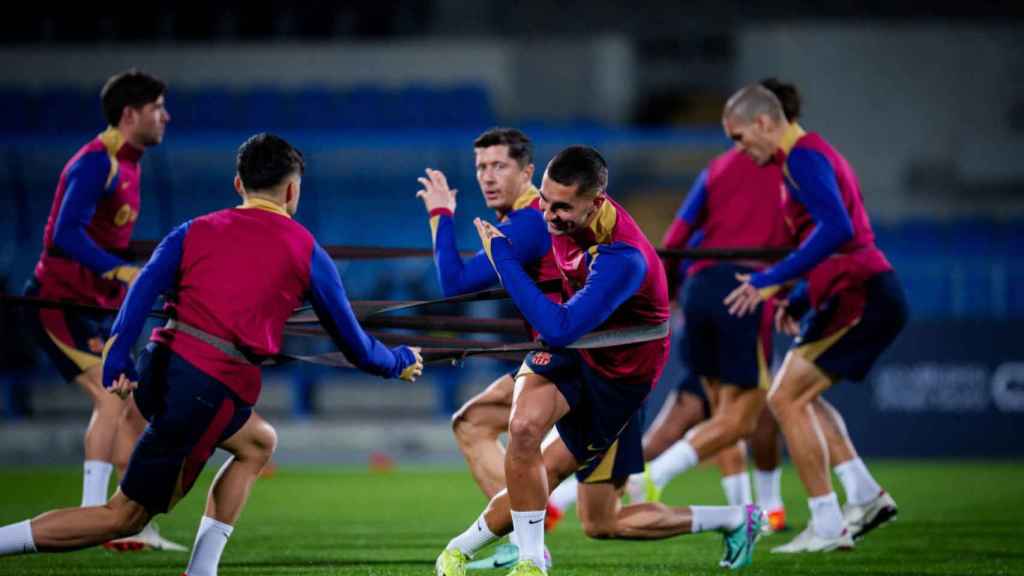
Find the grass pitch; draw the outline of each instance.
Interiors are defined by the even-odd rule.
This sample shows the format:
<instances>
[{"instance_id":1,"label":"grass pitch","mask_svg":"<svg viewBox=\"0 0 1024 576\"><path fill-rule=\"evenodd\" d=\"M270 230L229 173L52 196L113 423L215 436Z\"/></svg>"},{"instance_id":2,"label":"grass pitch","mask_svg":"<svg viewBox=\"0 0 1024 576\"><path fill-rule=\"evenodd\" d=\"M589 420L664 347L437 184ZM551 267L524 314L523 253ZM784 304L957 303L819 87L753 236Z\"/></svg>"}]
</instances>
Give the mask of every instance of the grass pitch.
<instances>
[{"instance_id":1,"label":"grass pitch","mask_svg":"<svg viewBox=\"0 0 1024 576\"><path fill-rule=\"evenodd\" d=\"M485 502L466 471L459 469L399 469L385 474L350 468L287 468L259 481L228 545L219 572L222 576L283 574L310 575L431 575L434 558L448 540L475 519ZM762 539L747 575L788 574L838 575L855 574L969 574L973 575L1024 574L1024 529L1019 518L1024 506L1024 464L1003 462L870 462L873 472L900 504L898 521L867 536L853 552L790 556L769 555L768 550L796 535L794 531ZM593 541L584 536L572 512L546 539L556 562L551 576L582 576L619 574L680 575L727 574L716 566L721 552L720 536L712 534L679 537L656 542ZM181 575L189 555L163 552L115 553L97 549L71 553L0 558L0 575L35 575L102 574ZM62 468L0 470L0 524L22 520L49 508L76 504L80 495L80 470ZM191 544L212 475L209 470L171 515L158 518L162 532L174 541ZM717 472L702 467L677 479L665 493L668 504L723 504ZM783 484L790 523L799 528L806 522L808 507L793 469L786 469ZM483 575L504 575L504 571L479 571Z\"/></svg>"}]
</instances>

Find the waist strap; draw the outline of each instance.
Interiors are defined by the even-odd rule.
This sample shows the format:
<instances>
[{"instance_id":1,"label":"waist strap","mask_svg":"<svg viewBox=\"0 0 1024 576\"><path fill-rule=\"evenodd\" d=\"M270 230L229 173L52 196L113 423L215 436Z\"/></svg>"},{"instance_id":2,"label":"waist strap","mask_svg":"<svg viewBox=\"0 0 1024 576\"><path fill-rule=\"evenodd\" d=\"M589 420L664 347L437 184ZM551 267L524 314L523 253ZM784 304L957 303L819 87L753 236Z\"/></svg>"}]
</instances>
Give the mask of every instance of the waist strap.
<instances>
[{"instance_id":1,"label":"waist strap","mask_svg":"<svg viewBox=\"0 0 1024 576\"><path fill-rule=\"evenodd\" d=\"M255 355L247 354L230 342L207 332L176 319L170 318L163 327L166 329L184 333L212 346L227 355L231 357L252 365L257 365L261 364L263 359L255 357Z\"/></svg>"}]
</instances>

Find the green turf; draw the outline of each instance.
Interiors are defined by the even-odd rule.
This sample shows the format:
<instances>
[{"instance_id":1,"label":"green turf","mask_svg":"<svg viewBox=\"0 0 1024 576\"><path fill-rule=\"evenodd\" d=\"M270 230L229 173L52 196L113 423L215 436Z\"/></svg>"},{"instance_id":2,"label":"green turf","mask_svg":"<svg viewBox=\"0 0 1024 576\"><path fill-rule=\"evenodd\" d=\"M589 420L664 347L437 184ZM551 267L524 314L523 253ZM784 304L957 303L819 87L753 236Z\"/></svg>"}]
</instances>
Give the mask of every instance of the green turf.
<instances>
[{"instance_id":1,"label":"green turf","mask_svg":"<svg viewBox=\"0 0 1024 576\"><path fill-rule=\"evenodd\" d=\"M259 481L223 557L220 575L298 574L431 575L433 559L449 539L473 521L484 503L467 473L461 470L421 469L372 474L360 469L280 469L274 477ZM763 539L746 574L973 574L1024 574L1024 531L1019 517L1024 509L1024 465L1009 463L875 463L872 470L900 504L899 520L861 541L854 552L780 557L768 554L769 547L785 542L794 532ZM568 518L547 539L555 560L554 576L619 574L670 575L724 574L717 566L721 539L715 535L684 536L657 542L596 541L585 538L575 517ZM187 554L152 552L117 554L98 549L67 554L0 558L0 575L105 574L180 575L187 562ZM0 471L0 523L18 521L50 507L75 504L80 494L79 472L62 468ZM677 480L665 493L668 504L721 503L723 497L715 471L701 468ZM191 543L211 476L202 476L194 492L170 515L159 520L163 533L176 541ZM785 472L784 489L791 521L801 526L807 517L805 501L792 469ZM501 571L482 571L482 575L500 575Z\"/></svg>"}]
</instances>

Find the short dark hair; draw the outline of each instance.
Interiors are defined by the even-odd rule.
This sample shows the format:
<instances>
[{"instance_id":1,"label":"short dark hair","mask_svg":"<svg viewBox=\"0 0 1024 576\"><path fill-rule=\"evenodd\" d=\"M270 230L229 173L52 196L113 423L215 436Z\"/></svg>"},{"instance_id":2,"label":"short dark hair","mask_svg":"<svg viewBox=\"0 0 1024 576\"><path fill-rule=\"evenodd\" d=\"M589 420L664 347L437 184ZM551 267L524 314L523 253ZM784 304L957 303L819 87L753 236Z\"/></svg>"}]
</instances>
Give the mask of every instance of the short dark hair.
<instances>
[{"instance_id":1,"label":"short dark hair","mask_svg":"<svg viewBox=\"0 0 1024 576\"><path fill-rule=\"evenodd\" d=\"M238 151L236 163L237 172L245 188L250 191L267 190L276 187L293 174L297 173L301 176L304 171L304 161L301 152L283 139L275 135L267 133L260 133L251 137L241 145Z\"/></svg>"},{"instance_id":2,"label":"short dark hair","mask_svg":"<svg viewBox=\"0 0 1024 576\"><path fill-rule=\"evenodd\" d=\"M523 132L515 128L501 127L495 127L486 131L476 138L474 142L474 148L485 148L500 145L507 145L509 157L516 160L519 166L523 168L533 162L533 143Z\"/></svg>"},{"instance_id":3,"label":"short dark hair","mask_svg":"<svg viewBox=\"0 0 1024 576\"><path fill-rule=\"evenodd\" d=\"M575 145L561 150L549 163L546 172L547 176L559 184L566 186L577 186L576 196L595 196L606 189L608 180L608 172L607 163L601 154L591 146Z\"/></svg>"},{"instance_id":4,"label":"short dark hair","mask_svg":"<svg viewBox=\"0 0 1024 576\"><path fill-rule=\"evenodd\" d=\"M135 69L131 69L108 78L100 93L104 115L109 125L117 127L125 106L138 108L155 101L166 92L167 87L165 82L154 76Z\"/></svg>"},{"instance_id":5,"label":"short dark hair","mask_svg":"<svg viewBox=\"0 0 1024 576\"><path fill-rule=\"evenodd\" d=\"M774 77L769 77L761 80L759 83L765 88L771 91L779 100L782 105L784 114L789 122L793 122L799 118L801 114L802 97L794 84L782 82Z\"/></svg>"}]
</instances>

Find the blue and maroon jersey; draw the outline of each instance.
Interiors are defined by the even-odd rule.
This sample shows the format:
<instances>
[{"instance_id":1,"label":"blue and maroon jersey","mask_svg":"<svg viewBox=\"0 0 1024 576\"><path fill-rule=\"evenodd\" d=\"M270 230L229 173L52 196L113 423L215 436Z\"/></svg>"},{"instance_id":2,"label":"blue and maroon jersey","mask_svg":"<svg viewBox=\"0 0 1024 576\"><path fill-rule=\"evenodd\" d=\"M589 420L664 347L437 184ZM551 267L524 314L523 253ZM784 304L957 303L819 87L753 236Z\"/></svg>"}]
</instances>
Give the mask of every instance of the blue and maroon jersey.
<instances>
[{"instance_id":1,"label":"blue and maroon jersey","mask_svg":"<svg viewBox=\"0 0 1024 576\"><path fill-rule=\"evenodd\" d=\"M846 159L818 134L805 132L798 124L791 124L774 159L782 167L785 187L782 201L785 221L794 240L800 242L799 249L769 269L753 275L750 283L760 289L770 289L806 275L806 292L812 307L816 307L834 294L853 288L860 289L870 277L893 268L877 245L864 205L857 177Z\"/></svg>"},{"instance_id":2,"label":"blue and maroon jersey","mask_svg":"<svg viewBox=\"0 0 1024 576\"><path fill-rule=\"evenodd\" d=\"M746 248L757 247L772 248L785 246L789 240L779 199L783 187L781 166L772 164L761 168L750 157L736 149L732 149L713 159L705 170L701 171L662 241L666 249L681 249L686 246L696 230L704 231L700 248ZM687 269L688 277L716 264L718 260L705 259L693 262ZM767 264L751 262L754 268L763 268Z\"/></svg>"},{"instance_id":3,"label":"blue and maroon jersey","mask_svg":"<svg viewBox=\"0 0 1024 576\"><path fill-rule=\"evenodd\" d=\"M491 242L491 256L504 286L519 309L548 345L556 348L568 346L590 331L658 325L668 321L670 313L665 272L655 249L626 210L607 197L590 226L577 235L553 235L551 239L553 253L563 280L563 304L553 303L542 294L514 256L509 240L498 237ZM579 350L584 361L603 377L624 383L654 386L668 359L669 341L668 336L654 340L615 347Z\"/></svg>"},{"instance_id":4,"label":"blue and maroon jersey","mask_svg":"<svg viewBox=\"0 0 1024 576\"><path fill-rule=\"evenodd\" d=\"M113 253L128 248L140 207L140 160L143 152L126 142L118 130L109 128L81 148L66 164L60 177L43 237L43 251L34 273L41 286L40 296L103 306L119 307L125 293L125 285L116 278L116 271L126 263Z\"/></svg>"},{"instance_id":5,"label":"blue and maroon jersey","mask_svg":"<svg viewBox=\"0 0 1024 576\"><path fill-rule=\"evenodd\" d=\"M229 343L249 357L259 359L277 354L280 350L284 325L296 307L308 298L328 333L350 361L364 371L387 377L395 377L416 360L407 347L389 348L364 332L354 316L336 267L308 230L292 219L278 204L252 198L243 206L207 214L181 225L163 240L132 286L114 324L104 357L104 385L109 386L120 373L135 377L129 354L146 317L159 293L171 291L167 306L170 317ZM159 328L153 331L151 341L162 343L203 372L229 387L245 402L255 404L261 389L260 366L233 356L208 343L178 330Z\"/></svg>"},{"instance_id":6,"label":"blue and maroon jersey","mask_svg":"<svg viewBox=\"0 0 1024 576\"><path fill-rule=\"evenodd\" d=\"M514 253L532 278L539 282L562 278L550 249L550 236L539 205L540 197L536 187L531 187L518 197L510 212L502 218L497 227L511 242ZM499 281L496 271L482 250L466 262L461 259L456 242L453 213L444 207L429 212L439 283L446 297L482 290L497 285Z\"/></svg>"}]
</instances>

